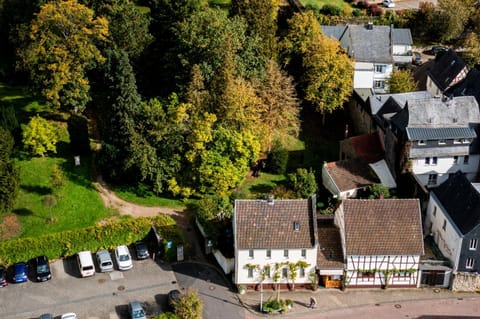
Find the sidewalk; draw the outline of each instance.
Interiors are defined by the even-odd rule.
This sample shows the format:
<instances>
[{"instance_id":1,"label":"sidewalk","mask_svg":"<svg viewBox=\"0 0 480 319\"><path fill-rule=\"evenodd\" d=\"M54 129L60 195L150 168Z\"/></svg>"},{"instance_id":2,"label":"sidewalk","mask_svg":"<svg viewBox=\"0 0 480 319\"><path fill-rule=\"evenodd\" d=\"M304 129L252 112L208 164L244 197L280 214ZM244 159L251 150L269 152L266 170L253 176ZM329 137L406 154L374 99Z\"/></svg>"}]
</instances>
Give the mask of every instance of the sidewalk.
<instances>
[{"instance_id":1,"label":"sidewalk","mask_svg":"<svg viewBox=\"0 0 480 319\"><path fill-rule=\"evenodd\" d=\"M480 294L472 293L456 293L446 289L420 288L416 289L352 289L343 291L336 289L319 289L315 292L311 291L298 291L294 292L286 291L280 291L280 299L289 299L293 301L293 308L280 316L293 318L304 314L323 313L335 310L371 305L394 304L399 306L403 302L407 302L427 300L439 300L476 298L480 300ZM254 291L242 295L238 294L238 298L246 310L245 319L258 318L269 316L259 312L260 296L260 292ZM276 298L276 291L267 290L262 293L264 302L270 298ZM311 296L315 297L317 301L317 307L313 309L308 308L309 302Z\"/></svg>"}]
</instances>

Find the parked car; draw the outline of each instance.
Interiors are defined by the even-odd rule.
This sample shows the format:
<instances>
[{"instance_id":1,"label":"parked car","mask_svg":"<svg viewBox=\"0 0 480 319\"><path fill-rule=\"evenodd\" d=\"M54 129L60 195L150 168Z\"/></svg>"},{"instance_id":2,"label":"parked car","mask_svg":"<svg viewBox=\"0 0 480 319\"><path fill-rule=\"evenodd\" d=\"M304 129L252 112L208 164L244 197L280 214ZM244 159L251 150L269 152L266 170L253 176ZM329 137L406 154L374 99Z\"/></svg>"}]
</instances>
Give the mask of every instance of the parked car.
<instances>
[{"instance_id":1,"label":"parked car","mask_svg":"<svg viewBox=\"0 0 480 319\"><path fill-rule=\"evenodd\" d=\"M78 253L77 254L77 262L79 269L81 277L86 277L95 275L95 268L91 252L89 251L82 251Z\"/></svg>"},{"instance_id":2,"label":"parked car","mask_svg":"<svg viewBox=\"0 0 480 319\"><path fill-rule=\"evenodd\" d=\"M4 287L8 285L7 278L7 271L5 267L4 266L0 266L0 287Z\"/></svg>"},{"instance_id":3,"label":"parked car","mask_svg":"<svg viewBox=\"0 0 480 319\"><path fill-rule=\"evenodd\" d=\"M40 315L39 319L54 319L53 315L48 313Z\"/></svg>"},{"instance_id":4,"label":"parked car","mask_svg":"<svg viewBox=\"0 0 480 319\"><path fill-rule=\"evenodd\" d=\"M36 280L40 282L46 281L51 279L51 272L48 259L46 256L39 256L35 258L36 279Z\"/></svg>"},{"instance_id":5,"label":"parked car","mask_svg":"<svg viewBox=\"0 0 480 319\"><path fill-rule=\"evenodd\" d=\"M27 264L23 262L19 262L14 265L14 271L13 282L16 283L20 283L27 282L28 280L27 273L28 275L28 266Z\"/></svg>"},{"instance_id":6,"label":"parked car","mask_svg":"<svg viewBox=\"0 0 480 319\"><path fill-rule=\"evenodd\" d=\"M422 62L422 57L420 53L415 51L413 51L413 56L412 63L415 65L421 65L423 61Z\"/></svg>"},{"instance_id":7,"label":"parked car","mask_svg":"<svg viewBox=\"0 0 480 319\"><path fill-rule=\"evenodd\" d=\"M437 54L447 52L449 49L447 47L441 46L433 46L432 48L424 52L427 54L436 56Z\"/></svg>"},{"instance_id":8,"label":"parked car","mask_svg":"<svg viewBox=\"0 0 480 319\"><path fill-rule=\"evenodd\" d=\"M112 261L110 253L106 250L101 250L96 253L96 256L100 271L103 272L113 271L114 267L113 266L113 261Z\"/></svg>"},{"instance_id":9,"label":"parked car","mask_svg":"<svg viewBox=\"0 0 480 319\"><path fill-rule=\"evenodd\" d=\"M383 0L383 6L387 8L394 8L395 6L394 0Z\"/></svg>"},{"instance_id":10,"label":"parked car","mask_svg":"<svg viewBox=\"0 0 480 319\"><path fill-rule=\"evenodd\" d=\"M150 256L147 245L142 241L138 241L134 243L134 247L136 258L139 260L146 259L150 257Z\"/></svg>"},{"instance_id":11,"label":"parked car","mask_svg":"<svg viewBox=\"0 0 480 319\"><path fill-rule=\"evenodd\" d=\"M124 245L122 245L115 248L115 257L119 270L128 270L132 268L133 266L132 260L128 247Z\"/></svg>"},{"instance_id":12,"label":"parked car","mask_svg":"<svg viewBox=\"0 0 480 319\"><path fill-rule=\"evenodd\" d=\"M77 319L77 315L74 313L66 313L62 315L61 318L62 319Z\"/></svg>"},{"instance_id":13,"label":"parked car","mask_svg":"<svg viewBox=\"0 0 480 319\"><path fill-rule=\"evenodd\" d=\"M128 306L129 318L134 319L147 319L146 314L140 302L136 301L132 301L134 302L130 302Z\"/></svg>"}]
</instances>

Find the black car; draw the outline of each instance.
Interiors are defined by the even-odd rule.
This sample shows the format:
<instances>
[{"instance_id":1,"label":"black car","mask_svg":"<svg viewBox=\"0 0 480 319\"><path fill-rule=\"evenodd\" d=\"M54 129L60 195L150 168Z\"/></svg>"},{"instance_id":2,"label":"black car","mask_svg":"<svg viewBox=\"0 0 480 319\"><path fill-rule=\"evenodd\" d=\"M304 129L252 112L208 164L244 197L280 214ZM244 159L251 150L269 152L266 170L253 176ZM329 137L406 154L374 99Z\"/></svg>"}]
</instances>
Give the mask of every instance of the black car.
<instances>
[{"instance_id":1,"label":"black car","mask_svg":"<svg viewBox=\"0 0 480 319\"><path fill-rule=\"evenodd\" d=\"M421 65L422 63L422 58L420 53L415 51L413 53L413 61L412 61L414 65Z\"/></svg>"},{"instance_id":2,"label":"black car","mask_svg":"<svg viewBox=\"0 0 480 319\"><path fill-rule=\"evenodd\" d=\"M443 46L433 46L431 50L431 51L433 54L433 55L437 56L437 54L442 53L444 53L448 51L448 48Z\"/></svg>"},{"instance_id":3,"label":"black car","mask_svg":"<svg viewBox=\"0 0 480 319\"><path fill-rule=\"evenodd\" d=\"M5 267L4 266L0 266L0 287L4 287L8 285L7 278L7 271Z\"/></svg>"},{"instance_id":4,"label":"black car","mask_svg":"<svg viewBox=\"0 0 480 319\"><path fill-rule=\"evenodd\" d=\"M35 258L35 262L36 276L37 281L41 282L46 281L51 279L51 273L48 258L45 256L39 256Z\"/></svg>"},{"instance_id":5,"label":"black car","mask_svg":"<svg viewBox=\"0 0 480 319\"><path fill-rule=\"evenodd\" d=\"M179 301L181 296L181 292L179 290L175 289L170 291L169 292L167 296L167 302L170 309L174 310L175 308L175 304Z\"/></svg>"},{"instance_id":6,"label":"black car","mask_svg":"<svg viewBox=\"0 0 480 319\"><path fill-rule=\"evenodd\" d=\"M142 241L138 241L134 243L134 248L136 257L138 260L145 259L149 258L150 256L147 245Z\"/></svg>"}]
</instances>

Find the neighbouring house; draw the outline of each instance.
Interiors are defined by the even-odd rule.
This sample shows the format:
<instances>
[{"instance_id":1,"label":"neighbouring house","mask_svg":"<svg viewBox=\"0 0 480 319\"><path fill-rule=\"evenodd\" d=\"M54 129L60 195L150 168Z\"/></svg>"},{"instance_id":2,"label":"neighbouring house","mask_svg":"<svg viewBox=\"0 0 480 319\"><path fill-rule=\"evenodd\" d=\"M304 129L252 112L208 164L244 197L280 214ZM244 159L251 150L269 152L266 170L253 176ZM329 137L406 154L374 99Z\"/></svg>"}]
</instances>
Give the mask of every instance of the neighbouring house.
<instances>
[{"instance_id":1,"label":"neighbouring house","mask_svg":"<svg viewBox=\"0 0 480 319\"><path fill-rule=\"evenodd\" d=\"M423 237L420 207L418 199L373 199L369 200L347 199L342 202L335 213L335 222L340 231L345 267L345 274L344 283L345 287L357 288L378 287L416 287L420 284L418 275L421 256L424 254Z\"/></svg>"},{"instance_id":2,"label":"neighbouring house","mask_svg":"<svg viewBox=\"0 0 480 319\"><path fill-rule=\"evenodd\" d=\"M316 216L316 201L314 196L308 199L282 200L277 199L259 200L235 200L233 220L235 256L235 269L234 282L238 287L243 286L247 289L267 289L304 288L311 287L311 277L316 270L318 247Z\"/></svg>"},{"instance_id":3,"label":"neighbouring house","mask_svg":"<svg viewBox=\"0 0 480 319\"><path fill-rule=\"evenodd\" d=\"M411 64L412 60L412 37L409 29L401 29L388 26L374 25L372 22L365 25L356 25L352 24L332 26L322 25L322 29L325 35L337 39L350 57L355 60L354 69L354 89L360 88L369 89L376 93L384 93L388 91L387 82L391 75L396 65L403 65Z\"/></svg>"},{"instance_id":4,"label":"neighbouring house","mask_svg":"<svg viewBox=\"0 0 480 319\"><path fill-rule=\"evenodd\" d=\"M396 187L395 181L386 162L383 158L385 153L383 147L383 143L378 132L371 134L365 134L358 136L351 137L340 142L340 161L325 163L322 168L322 181L324 186L334 197L339 199L354 198L361 192L366 190L370 186L374 184L381 184L390 189Z\"/></svg>"},{"instance_id":5,"label":"neighbouring house","mask_svg":"<svg viewBox=\"0 0 480 319\"><path fill-rule=\"evenodd\" d=\"M468 72L468 68L461 58L451 49L438 57L431 68L427 72L426 89L434 96L440 96L444 94L444 92L454 85L458 83L466 77Z\"/></svg>"},{"instance_id":6,"label":"neighbouring house","mask_svg":"<svg viewBox=\"0 0 480 319\"><path fill-rule=\"evenodd\" d=\"M444 94L449 97L458 96L475 96L476 100L480 105L480 70L475 68L470 70L465 78L461 81L452 86L445 91Z\"/></svg>"},{"instance_id":7,"label":"neighbouring house","mask_svg":"<svg viewBox=\"0 0 480 319\"><path fill-rule=\"evenodd\" d=\"M344 260L342 252L342 248L339 230L333 223L333 217L318 218L318 240L319 242L317 258L317 270L319 285L326 288L341 288L343 284L344 266Z\"/></svg>"},{"instance_id":8,"label":"neighbouring house","mask_svg":"<svg viewBox=\"0 0 480 319\"><path fill-rule=\"evenodd\" d=\"M463 290L478 291L480 287L480 215L480 194L478 190L466 177L463 172L459 171L450 176L447 180L437 187L431 190L424 225L424 231L431 236L444 256L450 260L454 275L452 290Z\"/></svg>"},{"instance_id":9,"label":"neighbouring house","mask_svg":"<svg viewBox=\"0 0 480 319\"><path fill-rule=\"evenodd\" d=\"M477 138L477 133L480 122L480 114L478 104L473 96L463 96L465 97L442 98L434 98L419 100L408 100L405 107L390 118L388 130L392 133L385 136L386 144L395 145L386 151L396 151L398 155L389 157L397 157L399 171L412 173L419 184L428 187L435 187L447 179L450 174L460 170L465 173L468 179L472 180L476 177L479 165L480 155Z\"/></svg>"}]
</instances>

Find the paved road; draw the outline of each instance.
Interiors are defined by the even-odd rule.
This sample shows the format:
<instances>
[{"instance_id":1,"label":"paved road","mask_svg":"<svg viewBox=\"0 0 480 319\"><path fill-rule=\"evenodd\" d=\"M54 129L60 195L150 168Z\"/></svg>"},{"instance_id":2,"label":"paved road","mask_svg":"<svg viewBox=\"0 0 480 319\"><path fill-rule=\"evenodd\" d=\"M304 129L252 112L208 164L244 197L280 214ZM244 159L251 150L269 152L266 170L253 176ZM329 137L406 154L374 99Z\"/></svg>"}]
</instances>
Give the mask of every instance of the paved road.
<instances>
[{"instance_id":1,"label":"paved road","mask_svg":"<svg viewBox=\"0 0 480 319\"><path fill-rule=\"evenodd\" d=\"M134 268L124 272L116 271L109 273L97 273L94 277L80 278L73 258L64 261L60 260L51 265L53 277L51 281L42 283L30 282L22 284L10 284L4 288L0 289L0 315L2 319L36 318L43 313L51 313L57 316L67 312L75 312L82 319L127 319L127 305L129 301L137 300L143 303L148 314L156 314L166 307L166 296L169 291L178 288L174 274L169 268L150 259L142 261L134 261Z\"/></svg>"},{"instance_id":2,"label":"paved road","mask_svg":"<svg viewBox=\"0 0 480 319\"><path fill-rule=\"evenodd\" d=\"M183 290L187 287L195 288L204 302L203 318L210 319L237 319L244 318L245 309L240 306L235 293L233 293L227 285L225 278L213 267L203 263L198 263L186 262L173 265L172 267L175 272L178 284Z\"/></svg>"}]
</instances>

